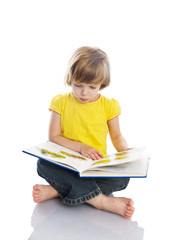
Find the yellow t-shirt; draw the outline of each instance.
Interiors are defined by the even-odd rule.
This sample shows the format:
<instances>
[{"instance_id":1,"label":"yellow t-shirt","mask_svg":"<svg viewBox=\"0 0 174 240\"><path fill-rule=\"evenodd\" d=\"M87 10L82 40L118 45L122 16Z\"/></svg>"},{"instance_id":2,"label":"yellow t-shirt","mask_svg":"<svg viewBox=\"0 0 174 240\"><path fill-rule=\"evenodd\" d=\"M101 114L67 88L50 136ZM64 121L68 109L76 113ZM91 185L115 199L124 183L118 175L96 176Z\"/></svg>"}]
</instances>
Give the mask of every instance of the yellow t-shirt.
<instances>
[{"instance_id":1,"label":"yellow t-shirt","mask_svg":"<svg viewBox=\"0 0 174 240\"><path fill-rule=\"evenodd\" d=\"M81 103L73 96L72 92L64 94L59 94L53 98L50 105L49 110L54 111L61 115L61 128L63 136L74 141L78 141L91 146L100 151L103 155L107 155L107 148L106 141L108 132L108 128L107 121L113 119L121 113L121 109L117 100L107 98L102 95L95 101L86 103Z\"/></svg>"}]
</instances>

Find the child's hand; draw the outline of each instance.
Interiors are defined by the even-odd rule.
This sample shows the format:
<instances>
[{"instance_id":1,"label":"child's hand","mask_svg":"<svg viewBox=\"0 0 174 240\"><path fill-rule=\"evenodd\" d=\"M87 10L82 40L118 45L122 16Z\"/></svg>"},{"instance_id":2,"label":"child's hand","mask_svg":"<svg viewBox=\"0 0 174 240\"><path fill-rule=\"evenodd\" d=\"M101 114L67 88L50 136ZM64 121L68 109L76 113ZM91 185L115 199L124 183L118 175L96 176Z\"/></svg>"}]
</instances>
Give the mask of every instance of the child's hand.
<instances>
[{"instance_id":1,"label":"child's hand","mask_svg":"<svg viewBox=\"0 0 174 240\"><path fill-rule=\"evenodd\" d=\"M93 160L98 160L104 156L99 152L99 151L92 147L87 145L83 144L80 150L80 153L84 156L88 158L91 158Z\"/></svg>"}]
</instances>

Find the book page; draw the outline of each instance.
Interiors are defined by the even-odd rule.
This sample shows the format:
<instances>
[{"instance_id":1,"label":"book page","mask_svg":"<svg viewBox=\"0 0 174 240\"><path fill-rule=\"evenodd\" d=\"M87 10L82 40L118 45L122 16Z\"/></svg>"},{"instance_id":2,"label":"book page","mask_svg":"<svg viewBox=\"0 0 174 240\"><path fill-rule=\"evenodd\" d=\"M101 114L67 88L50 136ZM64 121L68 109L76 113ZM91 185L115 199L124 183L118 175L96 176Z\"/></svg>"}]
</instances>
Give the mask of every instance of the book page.
<instances>
[{"instance_id":1,"label":"book page","mask_svg":"<svg viewBox=\"0 0 174 240\"><path fill-rule=\"evenodd\" d=\"M91 169L98 167L111 166L115 165L119 165L127 163L136 161L141 159L143 156L144 151L145 147L140 147L142 148L138 148L116 153L111 155L107 155L99 160L95 160L95 162L92 162L89 168L84 169L86 170Z\"/></svg>"},{"instance_id":2,"label":"book page","mask_svg":"<svg viewBox=\"0 0 174 240\"><path fill-rule=\"evenodd\" d=\"M139 161L134 161L129 163L121 164L122 165L107 166L98 168L94 168L91 170L97 170L113 172L127 173L136 174L134 173L139 174L145 174L147 169L148 161L149 161L148 157L144 157L138 160Z\"/></svg>"},{"instance_id":3,"label":"book page","mask_svg":"<svg viewBox=\"0 0 174 240\"><path fill-rule=\"evenodd\" d=\"M43 143L33 147L27 149L22 152L28 153L36 157L44 159L52 162L61 164L68 167L69 166L75 169L80 172L89 167L93 161L91 159L87 158L76 152L56 144L49 141L44 143Z\"/></svg>"},{"instance_id":4,"label":"book page","mask_svg":"<svg viewBox=\"0 0 174 240\"><path fill-rule=\"evenodd\" d=\"M80 173L80 177L146 177L147 175L148 168L149 162L149 158L147 157L143 157L141 160L123 164L121 165L110 166L95 168L89 170L83 171L85 172Z\"/></svg>"}]
</instances>

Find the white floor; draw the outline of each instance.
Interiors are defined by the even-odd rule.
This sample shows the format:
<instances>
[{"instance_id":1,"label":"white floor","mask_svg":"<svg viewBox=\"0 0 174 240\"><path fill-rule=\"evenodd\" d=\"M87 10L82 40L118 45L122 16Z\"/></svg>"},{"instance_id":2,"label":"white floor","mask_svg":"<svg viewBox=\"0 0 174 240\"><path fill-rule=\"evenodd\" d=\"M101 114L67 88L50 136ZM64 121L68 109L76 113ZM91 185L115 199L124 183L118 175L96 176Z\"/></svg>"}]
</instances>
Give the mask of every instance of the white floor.
<instances>
[{"instance_id":1,"label":"white floor","mask_svg":"<svg viewBox=\"0 0 174 240\"><path fill-rule=\"evenodd\" d=\"M35 169L36 167L36 159L19 152L18 158L9 166L8 162L3 161L3 168L1 168L1 177L7 168L9 168L8 172L9 176L5 178L1 187L1 235L6 237L5 239L15 238L19 240L27 239L34 240L42 239L43 240L63 239L67 240L74 239L98 239L102 240L107 239L124 239L129 240L156 239L159 237L167 239L173 239L174 235L173 230L173 218L174 211L173 204L174 200L173 189L173 179L172 175L173 169L166 171L167 165L161 167L163 161L159 161L158 169L155 162L151 161L149 171L148 178L144 179L131 179L130 183L127 189L121 192L113 194L116 196L126 196L130 197L134 200L136 210L132 220L128 220L116 215L98 210L86 204L73 207L63 205L58 199L53 199L43 203L35 204L32 200L31 191L32 193L32 186L36 183L41 183L45 184L44 180L37 176Z\"/></svg>"},{"instance_id":2,"label":"white floor","mask_svg":"<svg viewBox=\"0 0 174 240\"><path fill-rule=\"evenodd\" d=\"M42 239L78 239L76 240L85 239L83 240L92 239L130 239L134 240L139 239L143 239L144 229L138 226L137 221L130 221L126 220L121 217L110 214L102 211L96 210L90 206L86 205L81 205L76 207L72 207L63 205L58 201L54 199L47 202L41 204L37 204L34 209L31 220L31 224L33 228L33 231L30 236L29 240Z\"/></svg>"}]
</instances>

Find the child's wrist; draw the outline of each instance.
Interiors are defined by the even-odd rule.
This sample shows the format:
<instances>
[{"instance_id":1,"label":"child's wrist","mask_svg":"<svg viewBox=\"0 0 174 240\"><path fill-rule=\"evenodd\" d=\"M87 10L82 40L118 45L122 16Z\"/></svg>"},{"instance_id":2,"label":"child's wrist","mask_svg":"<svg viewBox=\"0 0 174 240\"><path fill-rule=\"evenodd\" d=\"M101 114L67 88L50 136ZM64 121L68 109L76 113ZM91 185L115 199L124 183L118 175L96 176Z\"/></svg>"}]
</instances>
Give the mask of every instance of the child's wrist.
<instances>
[{"instance_id":1,"label":"child's wrist","mask_svg":"<svg viewBox=\"0 0 174 240\"><path fill-rule=\"evenodd\" d=\"M80 142L78 142L78 151L80 154L83 148L84 144Z\"/></svg>"}]
</instances>

